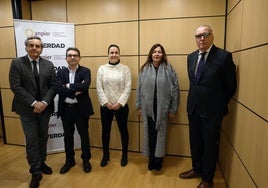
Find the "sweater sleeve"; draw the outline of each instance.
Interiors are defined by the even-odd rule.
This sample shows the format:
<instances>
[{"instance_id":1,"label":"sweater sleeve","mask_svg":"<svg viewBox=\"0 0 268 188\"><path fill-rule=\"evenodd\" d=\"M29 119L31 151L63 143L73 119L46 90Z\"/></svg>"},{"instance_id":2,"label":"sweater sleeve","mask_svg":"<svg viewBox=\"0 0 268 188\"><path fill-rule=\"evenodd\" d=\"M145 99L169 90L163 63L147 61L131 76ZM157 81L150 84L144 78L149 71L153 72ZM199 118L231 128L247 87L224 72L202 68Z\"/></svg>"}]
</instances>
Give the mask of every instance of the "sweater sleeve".
<instances>
[{"instance_id":1,"label":"sweater sleeve","mask_svg":"<svg viewBox=\"0 0 268 188\"><path fill-rule=\"evenodd\" d=\"M108 100L104 92L103 85L102 77L103 75L103 71L102 67L100 67L97 72L96 86L97 90L97 95L100 105L102 106L108 102Z\"/></svg>"},{"instance_id":2,"label":"sweater sleeve","mask_svg":"<svg viewBox=\"0 0 268 188\"><path fill-rule=\"evenodd\" d=\"M123 81L122 85L123 84L121 96L119 97L118 102L119 103L123 106L127 103L129 97L131 92L131 84L132 86L131 73L129 67L125 66L124 73Z\"/></svg>"}]
</instances>

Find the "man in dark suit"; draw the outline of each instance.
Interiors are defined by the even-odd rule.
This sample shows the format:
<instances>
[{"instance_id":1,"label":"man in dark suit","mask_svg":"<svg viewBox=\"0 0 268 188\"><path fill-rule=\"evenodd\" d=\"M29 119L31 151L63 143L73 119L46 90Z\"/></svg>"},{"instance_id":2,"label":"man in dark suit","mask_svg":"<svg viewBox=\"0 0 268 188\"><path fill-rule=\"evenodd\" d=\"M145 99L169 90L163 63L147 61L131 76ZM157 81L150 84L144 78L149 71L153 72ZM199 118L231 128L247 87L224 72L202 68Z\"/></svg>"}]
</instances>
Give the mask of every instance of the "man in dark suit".
<instances>
[{"instance_id":1,"label":"man in dark suit","mask_svg":"<svg viewBox=\"0 0 268 188\"><path fill-rule=\"evenodd\" d=\"M55 91L59 94L58 111L58 117L62 117L61 118L63 124L64 134L64 143L66 156L66 160L65 164L61 167L60 173L63 174L69 171L75 164L74 140L73 135L74 135L75 125L77 129L80 136L81 142L81 146L82 152L81 157L83 161L83 170L87 173L91 171L91 165L89 161L91 157L90 144L88 130L89 124L89 117L94 114L92 105L91 100L89 96L88 90L91 82L91 73L89 69L78 64L81 59L79 49L71 47L66 50L66 60L68 64L68 68L63 69L58 72L56 78Z\"/></svg>"},{"instance_id":2,"label":"man in dark suit","mask_svg":"<svg viewBox=\"0 0 268 188\"><path fill-rule=\"evenodd\" d=\"M26 148L27 158L30 168L29 172L33 175L30 183L30 187L38 187L39 183L42 178L42 173L47 174L52 174L52 169L45 164L47 153L48 127L50 116L54 111L54 100L55 92L53 88L53 84L55 80L55 71L53 63L40 57L43 49L43 44L40 37L34 36L26 38L25 43L25 49L28 55L12 60L9 75L9 80L11 89L14 93L14 97L12 105L12 111L16 112L20 117L20 118L24 133L26 142Z\"/></svg>"},{"instance_id":3,"label":"man in dark suit","mask_svg":"<svg viewBox=\"0 0 268 188\"><path fill-rule=\"evenodd\" d=\"M199 188L209 188L213 187L213 180L218 153L218 144L222 119L228 112L228 103L236 90L236 68L231 53L217 47L213 44L214 36L211 27L206 25L202 25L197 28L195 35L197 45L199 49L188 55L187 63L188 65L188 73L190 84L189 95L188 93L187 109L189 124L190 144L192 159L192 169L180 174L180 178L187 179L193 178L201 176L202 180L198 187Z\"/></svg>"}]
</instances>

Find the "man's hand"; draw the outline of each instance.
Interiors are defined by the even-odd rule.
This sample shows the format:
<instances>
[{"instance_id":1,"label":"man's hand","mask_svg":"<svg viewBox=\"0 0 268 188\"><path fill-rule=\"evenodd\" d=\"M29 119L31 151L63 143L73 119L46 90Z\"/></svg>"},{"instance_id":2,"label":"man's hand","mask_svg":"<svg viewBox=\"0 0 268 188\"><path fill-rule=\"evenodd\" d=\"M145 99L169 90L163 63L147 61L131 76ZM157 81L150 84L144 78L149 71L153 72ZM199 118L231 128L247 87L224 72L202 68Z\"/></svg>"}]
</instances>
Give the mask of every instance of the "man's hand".
<instances>
[{"instance_id":1,"label":"man's hand","mask_svg":"<svg viewBox=\"0 0 268 188\"><path fill-rule=\"evenodd\" d=\"M34 105L34 108L33 113L39 113L43 112L46 108L46 104L42 103L44 102L37 101Z\"/></svg>"}]
</instances>

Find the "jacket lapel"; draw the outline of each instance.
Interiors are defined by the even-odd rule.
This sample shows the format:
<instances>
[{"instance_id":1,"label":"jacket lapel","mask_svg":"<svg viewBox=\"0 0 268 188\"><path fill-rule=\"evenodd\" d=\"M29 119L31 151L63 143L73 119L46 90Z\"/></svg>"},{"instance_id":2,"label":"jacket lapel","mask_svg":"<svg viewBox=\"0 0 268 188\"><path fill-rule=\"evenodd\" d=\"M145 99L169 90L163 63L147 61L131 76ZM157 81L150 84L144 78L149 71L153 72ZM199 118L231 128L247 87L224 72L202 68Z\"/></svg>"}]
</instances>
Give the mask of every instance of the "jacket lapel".
<instances>
[{"instance_id":1,"label":"jacket lapel","mask_svg":"<svg viewBox=\"0 0 268 188\"><path fill-rule=\"evenodd\" d=\"M44 77L40 76L41 75L43 75L43 73L45 70L45 63L44 58L43 60L40 56L39 60L39 83L41 87L42 85L42 84L44 80L43 81Z\"/></svg>"},{"instance_id":2,"label":"jacket lapel","mask_svg":"<svg viewBox=\"0 0 268 188\"><path fill-rule=\"evenodd\" d=\"M196 51L192 56L190 64L190 68L189 66L190 70L190 74L191 78L194 82L196 82L195 75L195 68L197 63L198 57L198 51Z\"/></svg>"},{"instance_id":3,"label":"jacket lapel","mask_svg":"<svg viewBox=\"0 0 268 188\"><path fill-rule=\"evenodd\" d=\"M32 68L32 66L30 61L28 57L29 56L25 56L23 60L23 62L27 68L26 70L28 75L29 75L32 82L35 87L36 87L36 85L34 75Z\"/></svg>"},{"instance_id":4,"label":"jacket lapel","mask_svg":"<svg viewBox=\"0 0 268 188\"><path fill-rule=\"evenodd\" d=\"M217 48L213 45L208 55L205 63L202 69L202 74L201 72L200 80L202 80L206 74L206 73L208 70L211 64L210 58L214 53L216 49Z\"/></svg>"}]
</instances>

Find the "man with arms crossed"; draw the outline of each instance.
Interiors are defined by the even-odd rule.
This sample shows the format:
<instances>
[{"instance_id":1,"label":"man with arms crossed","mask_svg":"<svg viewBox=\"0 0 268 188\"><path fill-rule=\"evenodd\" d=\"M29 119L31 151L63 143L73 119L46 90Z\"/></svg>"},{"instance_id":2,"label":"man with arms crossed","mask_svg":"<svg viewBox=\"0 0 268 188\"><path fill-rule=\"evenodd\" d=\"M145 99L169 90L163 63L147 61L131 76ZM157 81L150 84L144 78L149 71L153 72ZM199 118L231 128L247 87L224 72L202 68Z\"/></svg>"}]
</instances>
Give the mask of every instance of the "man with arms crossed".
<instances>
[{"instance_id":1,"label":"man with arms crossed","mask_svg":"<svg viewBox=\"0 0 268 188\"><path fill-rule=\"evenodd\" d=\"M89 125L88 123L90 115L93 115L93 109L90 97L88 91L91 81L91 73L89 69L79 64L81 58L79 48L71 47L66 50L66 60L68 64L68 68L63 69L57 72L55 88L57 94L59 94L58 109L58 115L61 119L63 124L64 134L64 142L66 158L66 162L65 163L60 170L60 173L63 174L67 173L75 164L74 140L74 136L75 124L81 139L81 146L82 152L81 157L83 161L83 171L86 173L90 172L92 167L89 161L91 157L90 145L89 138L88 129Z\"/></svg>"}]
</instances>

